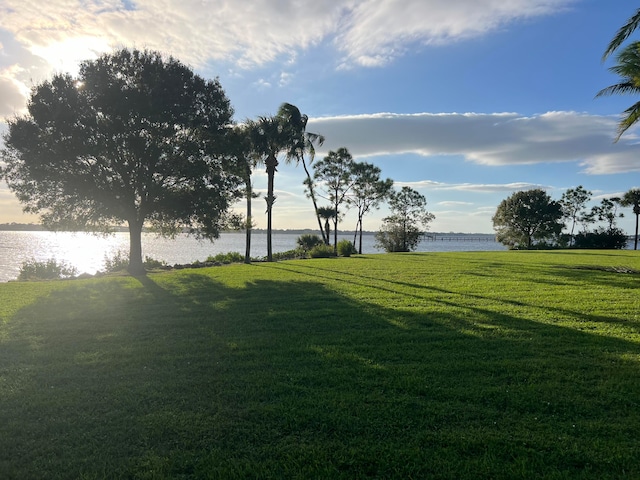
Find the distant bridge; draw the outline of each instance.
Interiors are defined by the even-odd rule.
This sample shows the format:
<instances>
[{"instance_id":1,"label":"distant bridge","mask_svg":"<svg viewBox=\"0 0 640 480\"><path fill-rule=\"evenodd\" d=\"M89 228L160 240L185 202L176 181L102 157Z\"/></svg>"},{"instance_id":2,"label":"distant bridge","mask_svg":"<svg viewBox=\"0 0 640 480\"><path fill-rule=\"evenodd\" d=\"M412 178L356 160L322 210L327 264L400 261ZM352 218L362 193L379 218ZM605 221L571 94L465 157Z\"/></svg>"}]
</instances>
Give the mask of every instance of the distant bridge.
<instances>
[{"instance_id":1,"label":"distant bridge","mask_svg":"<svg viewBox=\"0 0 640 480\"><path fill-rule=\"evenodd\" d=\"M424 237L425 240L434 241L451 241L474 242L496 242L496 238L492 235L452 235L430 234L426 234Z\"/></svg>"}]
</instances>

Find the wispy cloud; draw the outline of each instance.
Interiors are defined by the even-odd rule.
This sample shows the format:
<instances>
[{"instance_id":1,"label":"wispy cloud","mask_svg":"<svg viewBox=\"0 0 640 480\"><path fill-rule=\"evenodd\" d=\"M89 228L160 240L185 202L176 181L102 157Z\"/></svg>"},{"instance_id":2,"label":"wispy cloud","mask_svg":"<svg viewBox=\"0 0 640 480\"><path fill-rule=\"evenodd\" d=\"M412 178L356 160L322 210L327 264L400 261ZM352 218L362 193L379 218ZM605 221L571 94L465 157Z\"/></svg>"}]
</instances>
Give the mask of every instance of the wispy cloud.
<instances>
[{"instance_id":1,"label":"wispy cloud","mask_svg":"<svg viewBox=\"0 0 640 480\"><path fill-rule=\"evenodd\" d=\"M438 182L429 180L420 180L411 182L395 182L395 185L400 187L407 186L416 189L447 191L456 191L482 193L493 193L512 192L532 189L536 188L545 189L552 189L553 187L523 182L496 184L449 183Z\"/></svg>"},{"instance_id":2,"label":"wispy cloud","mask_svg":"<svg viewBox=\"0 0 640 480\"><path fill-rule=\"evenodd\" d=\"M440 207L449 207L453 208L458 207L464 207L473 205L473 203L471 202L457 201L443 201L436 204Z\"/></svg>"},{"instance_id":3,"label":"wispy cloud","mask_svg":"<svg viewBox=\"0 0 640 480\"><path fill-rule=\"evenodd\" d=\"M404 54L408 47L415 45L443 44L476 37L501 27L510 22L558 12L571 4L573 0L460 0L454 2L447 0L382 0L377 2L361 2L355 5L348 15L344 17L344 28L337 34L336 43L346 56L344 65L375 66L383 65Z\"/></svg>"},{"instance_id":4,"label":"wispy cloud","mask_svg":"<svg viewBox=\"0 0 640 480\"><path fill-rule=\"evenodd\" d=\"M295 63L299 53L321 44L334 46L335 66L377 67L389 63L413 46L445 43L476 37L520 19L555 13L572 4L575 0L464 0L387 0L358 2L354 0L325 0L321 2L295 2L288 0L265 0L245 2L186 0L135 0L3 0L0 4L0 16L3 20L0 32L0 74L4 79L0 84L0 97L5 99L0 112L24 107L24 89L6 79L12 79L29 88L29 81L37 82L54 71L74 71L81 60L92 58L105 51L123 46L154 49L171 54L198 69L206 69L211 62L224 62L237 68L249 68L275 62L287 65ZM28 66L22 73L10 69L16 64ZM280 79L281 85L289 80L286 75Z\"/></svg>"}]
</instances>

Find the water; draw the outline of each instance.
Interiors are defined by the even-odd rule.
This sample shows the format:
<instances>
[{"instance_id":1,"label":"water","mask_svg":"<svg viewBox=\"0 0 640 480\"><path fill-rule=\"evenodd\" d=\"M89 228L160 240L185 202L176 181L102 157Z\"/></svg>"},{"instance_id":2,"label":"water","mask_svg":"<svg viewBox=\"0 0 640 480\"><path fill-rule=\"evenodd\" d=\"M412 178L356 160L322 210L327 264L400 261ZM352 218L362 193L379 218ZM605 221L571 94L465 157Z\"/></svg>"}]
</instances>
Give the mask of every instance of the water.
<instances>
[{"instance_id":1,"label":"water","mask_svg":"<svg viewBox=\"0 0 640 480\"><path fill-rule=\"evenodd\" d=\"M128 233L121 232L105 237L82 233L34 231L0 231L0 283L16 279L23 263L30 260L43 261L54 259L76 268L78 272L92 274L104 269L105 256L111 258L119 251L127 253L129 242ZM226 233L213 243L209 241L199 241L183 234L174 239L162 238L146 232L143 236L143 255L166 262L170 265L191 263L197 260L204 261L208 256L220 253L236 252L245 253L245 233ZM452 240L426 240L420 243L417 251L466 251L505 250L504 246L492 240L491 236L484 237L483 241L465 240L462 236ZM295 249L299 234L276 232L272 238L274 253ZM252 257L266 257L266 233L259 232L252 235ZM375 246L374 234L363 235L363 253L382 253ZM345 238L353 242L353 235L339 235L339 239Z\"/></svg>"}]
</instances>

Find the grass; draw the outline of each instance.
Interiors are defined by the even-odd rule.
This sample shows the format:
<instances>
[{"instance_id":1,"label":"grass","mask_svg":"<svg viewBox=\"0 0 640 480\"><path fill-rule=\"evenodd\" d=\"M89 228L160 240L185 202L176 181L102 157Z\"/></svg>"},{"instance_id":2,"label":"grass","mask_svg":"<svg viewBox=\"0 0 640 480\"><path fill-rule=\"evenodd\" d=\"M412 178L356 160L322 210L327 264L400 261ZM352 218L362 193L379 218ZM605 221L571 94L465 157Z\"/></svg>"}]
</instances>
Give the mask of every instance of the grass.
<instances>
[{"instance_id":1,"label":"grass","mask_svg":"<svg viewBox=\"0 0 640 480\"><path fill-rule=\"evenodd\" d=\"M156 273L143 278L119 277L71 281L0 284L0 470L3 479L47 478L52 479L278 478L591 479L640 478L640 399L640 257L634 252L560 251L362 255L348 258L303 260Z\"/></svg>"}]
</instances>

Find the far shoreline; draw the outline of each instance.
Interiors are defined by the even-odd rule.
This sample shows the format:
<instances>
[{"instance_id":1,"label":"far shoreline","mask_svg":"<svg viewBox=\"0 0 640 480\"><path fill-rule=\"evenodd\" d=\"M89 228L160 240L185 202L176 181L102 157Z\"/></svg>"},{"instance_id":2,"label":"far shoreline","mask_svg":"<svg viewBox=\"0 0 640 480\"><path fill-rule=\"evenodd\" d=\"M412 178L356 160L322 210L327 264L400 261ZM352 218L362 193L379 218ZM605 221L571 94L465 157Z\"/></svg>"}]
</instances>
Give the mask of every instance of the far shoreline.
<instances>
[{"instance_id":1,"label":"far shoreline","mask_svg":"<svg viewBox=\"0 0 640 480\"><path fill-rule=\"evenodd\" d=\"M4 223L0 224L0 231L27 231L62 232L69 232L73 233L75 231L65 230L55 231L49 230L40 224L10 222L12 223ZM495 233L465 232L425 232L429 236L495 236ZM307 229L273 229L272 234L295 234L299 235L306 234L319 234L318 229L305 228ZM128 228L123 226L114 226L112 232L128 232ZM357 233L352 230L339 230L339 235L353 235ZM251 231L256 234L266 234L267 230L262 228L255 228ZM244 233L244 230L226 230L220 233ZM363 235L375 235L378 231L362 231ZM74 233L94 233L93 232L81 230ZM144 229L144 233L155 233L150 229Z\"/></svg>"}]
</instances>

